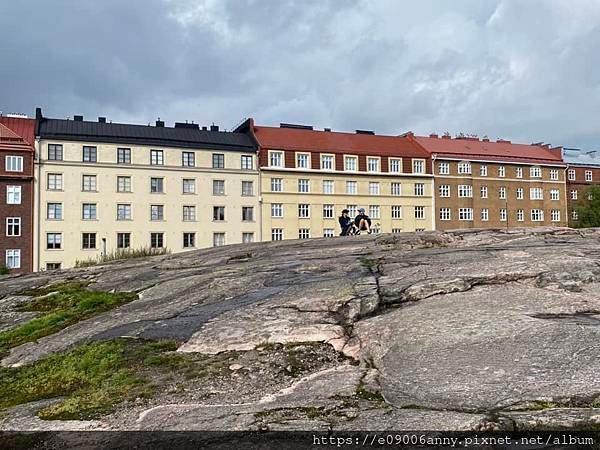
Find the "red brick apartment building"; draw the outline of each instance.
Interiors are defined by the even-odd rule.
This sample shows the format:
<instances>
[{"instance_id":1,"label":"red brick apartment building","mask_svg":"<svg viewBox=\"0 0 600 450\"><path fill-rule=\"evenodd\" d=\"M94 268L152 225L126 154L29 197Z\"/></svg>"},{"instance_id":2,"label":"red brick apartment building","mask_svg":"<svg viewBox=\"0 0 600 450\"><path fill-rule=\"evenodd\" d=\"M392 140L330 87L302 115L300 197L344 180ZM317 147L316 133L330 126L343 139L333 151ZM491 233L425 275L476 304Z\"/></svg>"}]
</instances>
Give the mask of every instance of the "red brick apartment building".
<instances>
[{"instance_id":1,"label":"red brick apartment building","mask_svg":"<svg viewBox=\"0 0 600 450\"><path fill-rule=\"evenodd\" d=\"M32 271L33 242L33 178L35 130L36 120L18 117L0 116L0 264L8 267L11 273L24 273Z\"/></svg>"},{"instance_id":2,"label":"red brick apartment building","mask_svg":"<svg viewBox=\"0 0 600 450\"><path fill-rule=\"evenodd\" d=\"M569 226L576 227L579 225L579 220L577 208L587 195L589 195L587 191L591 186L600 184L600 154L596 151L587 151L575 148L563 148L563 159L567 164L567 176L566 183Z\"/></svg>"}]
</instances>

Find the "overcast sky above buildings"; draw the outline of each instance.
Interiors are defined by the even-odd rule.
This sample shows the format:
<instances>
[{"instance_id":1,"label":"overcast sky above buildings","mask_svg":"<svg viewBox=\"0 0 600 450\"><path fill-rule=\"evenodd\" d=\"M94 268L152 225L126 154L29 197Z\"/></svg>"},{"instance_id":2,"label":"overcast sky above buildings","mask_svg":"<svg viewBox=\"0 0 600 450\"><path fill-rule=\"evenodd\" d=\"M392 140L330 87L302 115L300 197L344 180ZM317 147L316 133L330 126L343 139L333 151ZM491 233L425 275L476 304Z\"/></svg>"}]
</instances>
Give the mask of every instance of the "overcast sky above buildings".
<instances>
[{"instance_id":1,"label":"overcast sky above buildings","mask_svg":"<svg viewBox=\"0 0 600 450\"><path fill-rule=\"evenodd\" d=\"M229 129L250 115L260 124L302 123L339 130L372 129L381 134L397 134L410 130L422 135L432 132L468 133L523 142L543 141L558 145L600 148L600 0L315 0L61 0L0 1L0 111L32 113L40 105L48 117L69 117L82 113L88 120L103 115L116 122L149 123L159 117L167 122L191 120L201 124L215 123Z\"/></svg>"}]
</instances>

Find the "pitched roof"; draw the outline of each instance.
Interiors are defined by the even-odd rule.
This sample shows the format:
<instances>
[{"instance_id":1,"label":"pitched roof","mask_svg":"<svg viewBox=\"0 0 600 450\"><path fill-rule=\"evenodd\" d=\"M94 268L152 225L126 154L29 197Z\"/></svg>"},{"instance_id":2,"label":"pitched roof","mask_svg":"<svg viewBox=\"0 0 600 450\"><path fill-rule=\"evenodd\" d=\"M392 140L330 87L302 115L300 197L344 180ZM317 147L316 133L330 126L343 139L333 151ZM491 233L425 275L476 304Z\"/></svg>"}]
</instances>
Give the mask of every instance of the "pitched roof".
<instances>
[{"instance_id":1,"label":"pitched roof","mask_svg":"<svg viewBox=\"0 0 600 450\"><path fill-rule=\"evenodd\" d=\"M518 163L551 164L564 165L558 151L554 153L544 146L540 145L516 144L509 141L505 141L499 140L495 142L479 140L478 138L457 138L453 139L449 138L416 136L412 138L425 149L429 154L449 157L462 158L474 160L507 161L512 161Z\"/></svg>"},{"instance_id":2,"label":"pitched roof","mask_svg":"<svg viewBox=\"0 0 600 450\"><path fill-rule=\"evenodd\" d=\"M197 128L185 127L162 127L128 124L42 118L39 123L38 134L43 139L58 139L78 141L102 142L122 144L193 148L199 148L253 152L255 147L251 139L246 134L220 131L201 130Z\"/></svg>"},{"instance_id":3,"label":"pitched roof","mask_svg":"<svg viewBox=\"0 0 600 450\"><path fill-rule=\"evenodd\" d=\"M571 165L592 166L600 166L600 155L598 151L585 151L581 149L571 148L563 148L563 158L566 163Z\"/></svg>"},{"instance_id":4,"label":"pitched roof","mask_svg":"<svg viewBox=\"0 0 600 450\"><path fill-rule=\"evenodd\" d=\"M303 129L260 126L254 126L254 133L260 146L270 149L300 151L307 151L329 153L380 156L417 157L428 158L428 153L407 139L402 137L366 134L360 134L341 132L322 131Z\"/></svg>"},{"instance_id":5,"label":"pitched roof","mask_svg":"<svg viewBox=\"0 0 600 450\"><path fill-rule=\"evenodd\" d=\"M27 145L33 146L35 142L35 134L36 120L27 118L18 117L14 117L0 116L0 124L9 129L13 133L22 139Z\"/></svg>"}]
</instances>

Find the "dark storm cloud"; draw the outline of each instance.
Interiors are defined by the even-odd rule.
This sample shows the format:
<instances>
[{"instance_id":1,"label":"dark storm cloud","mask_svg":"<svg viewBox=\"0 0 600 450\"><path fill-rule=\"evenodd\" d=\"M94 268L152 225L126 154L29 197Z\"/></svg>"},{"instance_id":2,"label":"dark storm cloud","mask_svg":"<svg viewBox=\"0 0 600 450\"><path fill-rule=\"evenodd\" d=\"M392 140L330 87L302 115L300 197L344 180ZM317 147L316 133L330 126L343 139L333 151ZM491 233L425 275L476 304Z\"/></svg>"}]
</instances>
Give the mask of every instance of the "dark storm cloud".
<instances>
[{"instance_id":1,"label":"dark storm cloud","mask_svg":"<svg viewBox=\"0 0 600 450\"><path fill-rule=\"evenodd\" d=\"M0 110L30 112L40 104L48 115L63 117L81 113L89 117L104 115L116 121L150 122L159 116L169 121L189 119L204 123L216 122L229 127L250 114L263 124L293 121L346 130L369 128L382 133L449 131L575 146L596 147L600 137L595 121L600 112L600 68L596 42L600 42L600 4L593 0L459 0L455 1L337 0L148 0L126 1L0 1Z\"/></svg>"}]
</instances>

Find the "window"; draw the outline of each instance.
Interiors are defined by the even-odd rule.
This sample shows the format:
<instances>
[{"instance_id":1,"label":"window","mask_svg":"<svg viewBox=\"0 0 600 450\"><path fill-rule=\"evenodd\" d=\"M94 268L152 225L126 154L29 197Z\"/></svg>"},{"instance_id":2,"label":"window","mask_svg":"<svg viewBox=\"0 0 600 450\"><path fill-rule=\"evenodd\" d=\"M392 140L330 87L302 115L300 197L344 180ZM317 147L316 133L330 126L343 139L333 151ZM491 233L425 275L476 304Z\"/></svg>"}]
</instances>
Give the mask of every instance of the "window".
<instances>
[{"instance_id":1,"label":"window","mask_svg":"<svg viewBox=\"0 0 600 450\"><path fill-rule=\"evenodd\" d=\"M23 172L23 157L21 156L9 156L11 155L5 157L5 168L7 172Z\"/></svg>"},{"instance_id":2,"label":"window","mask_svg":"<svg viewBox=\"0 0 600 450\"><path fill-rule=\"evenodd\" d=\"M63 181L62 174L51 173L47 173L47 189L50 190L62 190L63 188Z\"/></svg>"},{"instance_id":3,"label":"window","mask_svg":"<svg viewBox=\"0 0 600 450\"><path fill-rule=\"evenodd\" d=\"M212 154L212 168L221 169L223 169L225 165L224 163L225 155L223 154Z\"/></svg>"},{"instance_id":4,"label":"window","mask_svg":"<svg viewBox=\"0 0 600 450\"><path fill-rule=\"evenodd\" d=\"M503 166L499 166L498 169L498 176L501 177L505 177L505 167Z\"/></svg>"},{"instance_id":5,"label":"window","mask_svg":"<svg viewBox=\"0 0 600 450\"><path fill-rule=\"evenodd\" d=\"M458 188L458 197L461 197L472 198L472 186L470 185L459 185Z\"/></svg>"},{"instance_id":6,"label":"window","mask_svg":"<svg viewBox=\"0 0 600 450\"><path fill-rule=\"evenodd\" d=\"M279 228L273 228L272 231L271 235L272 241L276 241L283 240L283 229Z\"/></svg>"},{"instance_id":7,"label":"window","mask_svg":"<svg viewBox=\"0 0 600 450\"><path fill-rule=\"evenodd\" d=\"M530 168L530 177L533 178L541 178L542 176L542 171L541 167L537 166L533 166L531 167Z\"/></svg>"},{"instance_id":8,"label":"window","mask_svg":"<svg viewBox=\"0 0 600 450\"><path fill-rule=\"evenodd\" d=\"M96 233L81 233L81 247L85 250L91 250L96 248Z\"/></svg>"},{"instance_id":9,"label":"window","mask_svg":"<svg viewBox=\"0 0 600 450\"><path fill-rule=\"evenodd\" d=\"M254 220L253 213L253 207L249 207L245 206L247 207L242 207L242 221L252 221Z\"/></svg>"},{"instance_id":10,"label":"window","mask_svg":"<svg viewBox=\"0 0 600 450\"><path fill-rule=\"evenodd\" d=\"M195 153L193 152L182 152L182 166L185 167L195 167Z\"/></svg>"},{"instance_id":11,"label":"window","mask_svg":"<svg viewBox=\"0 0 600 450\"><path fill-rule=\"evenodd\" d=\"M498 192L499 194L499 199L505 199L507 198L507 194L506 187L500 187Z\"/></svg>"},{"instance_id":12,"label":"window","mask_svg":"<svg viewBox=\"0 0 600 450\"><path fill-rule=\"evenodd\" d=\"M46 269L47 271L60 270L62 265L60 264L62 263L46 263Z\"/></svg>"},{"instance_id":13,"label":"window","mask_svg":"<svg viewBox=\"0 0 600 450\"><path fill-rule=\"evenodd\" d=\"M195 233L191 232L184 232L183 235L183 248L194 248L195 246Z\"/></svg>"},{"instance_id":14,"label":"window","mask_svg":"<svg viewBox=\"0 0 600 450\"><path fill-rule=\"evenodd\" d=\"M94 203L84 203L82 206L82 219L85 220L96 220L97 218L97 205Z\"/></svg>"},{"instance_id":15,"label":"window","mask_svg":"<svg viewBox=\"0 0 600 450\"><path fill-rule=\"evenodd\" d=\"M415 219L425 219L425 215L424 208L423 206L415 206L414 209L414 213Z\"/></svg>"},{"instance_id":16,"label":"window","mask_svg":"<svg viewBox=\"0 0 600 450\"><path fill-rule=\"evenodd\" d=\"M217 232L219 233L213 233L213 246L215 247L224 246L225 244L225 233L221 232Z\"/></svg>"},{"instance_id":17,"label":"window","mask_svg":"<svg viewBox=\"0 0 600 450\"><path fill-rule=\"evenodd\" d=\"M523 178L523 168L521 167L516 167L515 172L516 178ZM531 170L533 168L530 168L530 172Z\"/></svg>"},{"instance_id":18,"label":"window","mask_svg":"<svg viewBox=\"0 0 600 450\"><path fill-rule=\"evenodd\" d=\"M298 217L301 218L309 218L310 216L310 206L307 204L299 204L298 207Z\"/></svg>"},{"instance_id":19,"label":"window","mask_svg":"<svg viewBox=\"0 0 600 450\"><path fill-rule=\"evenodd\" d=\"M400 228L392 228L392 231L390 231L394 234L398 234L402 233L402 229Z\"/></svg>"},{"instance_id":20,"label":"window","mask_svg":"<svg viewBox=\"0 0 600 450\"><path fill-rule=\"evenodd\" d=\"M585 181L592 181L592 171L588 170L586 170L585 173Z\"/></svg>"},{"instance_id":21,"label":"window","mask_svg":"<svg viewBox=\"0 0 600 450\"><path fill-rule=\"evenodd\" d=\"M439 188L439 196L442 197L450 197L450 186L448 185L440 185Z\"/></svg>"},{"instance_id":22,"label":"window","mask_svg":"<svg viewBox=\"0 0 600 450\"><path fill-rule=\"evenodd\" d=\"M253 181L242 181L242 196L253 196L254 194L253 185Z\"/></svg>"},{"instance_id":23,"label":"window","mask_svg":"<svg viewBox=\"0 0 600 450\"><path fill-rule=\"evenodd\" d=\"M54 220L62 220L63 216L62 211L62 203L48 203L47 206L47 219Z\"/></svg>"},{"instance_id":24,"label":"window","mask_svg":"<svg viewBox=\"0 0 600 450\"><path fill-rule=\"evenodd\" d=\"M299 179L298 182L298 192L301 193L308 193L310 189L309 179Z\"/></svg>"},{"instance_id":25,"label":"window","mask_svg":"<svg viewBox=\"0 0 600 450\"><path fill-rule=\"evenodd\" d=\"M551 221L554 222L560 222L560 210L556 210L554 209L552 210L551 211Z\"/></svg>"},{"instance_id":26,"label":"window","mask_svg":"<svg viewBox=\"0 0 600 450\"><path fill-rule=\"evenodd\" d=\"M519 199L523 199L524 197L524 189L520 187L516 189L516 198Z\"/></svg>"},{"instance_id":27,"label":"window","mask_svg":"<svg viewBox=\"0 0 600 450\"><path fill-rule=\"evenodd\" d=\"M391 195L397 196L401 196L402 194L401 183L396 182L392 182L391 185Z\"/></svg>"},{"instance_id":28,"label":"window","mask_svg":"<svg viewBox=\"0 0 600 450\"><path fill-rule=\"evenodd\" d=\"M310 229L302 228L303 229L299 229L298 239L306 239L310 238Z\"/></svg>"},{"instance_id":29,"label":"window","mask_svg":"<svg viewBox=\"0 0 600 450\"><path fill-rule=\"evenodd\" d=\"M6 267L10 269L19 269L21 266L21 250L19 249L9 249L11 250L6 250Z\"/></svg>"},{"instance_id":30,"label":"window","mask_svg":"<svg viewBox=\"0 0 600 450\"><path fill-rule=\"evenodd\" d=\"M438 166L438 171L440 175L448 175L450 172L450 164L447 162L440 162Z\"/></svg>"},{"instance_id":31,"label":"window","mask_svg":"<svg viewBox=\"0 0 600 450\"><path fill-rule=\"evenodd\" d=\"M413 168L412 172L415 174L424 174L425 172L425 162L426 161L422 160L413 159L412 162L412 168Z\"/></svg>"},{"instance_id":32,"label":"window","mask_svg":"<svg viewBox=\"0 0 600 450\"><path fill-rule=\"evenodd\" d=\"M518 209L517 212L516 217L517 215L517 221L519 222L523 222L524 220L524 210L520 209Z\"/></svg>"},{"instance_id":33,"label":"window","mask_svg":"<svg viewBox=\"0 0 600 450\"><path fill-rule=\"evenodd\" d=\"M97 190L97 179L96 175L82 175L82 191L91 192L96 192Z\"/></svg>"},{"instance_id":34,"label":"window","mask_svg":"<svg viewBox=\"0 0 600 450\"><path fill-rule=\"evenodd\" d=\"M380 193L380 183L378 182L369 182L369 195L379 195Z\"/></svg>"},{"instance_id":35,"label":"window","mask_svg":"<svg viewBox=\"0 0 600 450\"><path fill-rule=\"evenodd\" d=\"M250 232L243 232L242 235L242 242L245 243L250 243L254 242L254 233Z\"/></svg>"},{"instance_id":36,"label":"window","mask_svg":"<svg viewBox=\"0 0 600 450\"><path fill-rule=\"evenodd\" d=\"M164 165L164 155L162 150L151 150L151 156L150 161L151 165Z\"/></svg>"},{"instance_id":37,"label":"window","mask_svg":"<svg viewBox=\"0 0 600 450\"><path fill-rule=\"evenodd\" d=\"M348 171L356 171L357 169L357 157L351 156L346 156L345 159L345 170Z\"/></svg>"},{"instance_id":38,"label":"window","mask_svg":"<svg viewBox=\"0 0 600 450\"><path fill-rule=\"evenodd\" d=\"M471 208L459 208L459 220L464 221L472 221L473 219L473 209Z\"/></svg>"},{"instance_id":39,"label":"window","mask_svg":"<svg viewBox=\"0 0 600 450\"><path fill-rule=\"evenodd\" d=\"M11 185L7 186L7 201L6 199L7 204L21 204L21 186L9 186Z\"/></svg>"},{"instance_id":40,"label":"window","mask_svg":"<svg viewBox=\"0 0 600 450\"><path fill-rule=\"evenodd\" d=\"M271 217L275 218L279 218L283 217L283 205L280 203L273 203L271 206Z\"/></svg>"},{"instance_id":41,"label":"window","mask_svg":"<svg viewBox=\"0 0 600 450\"><path fill-rule=\"evenodd\" d=\"M334 205L329 204L325 204L324 206L323 204L323 218L328 219L334 218Z\"/></svg>"},{"instance_id":42,"label":"window","mask_svg":"<svg viewBox=\"0 0 600 450\"><path fill-rule=\"evenodd\" d=\"M131 149L129 148L117 148L117 163L120 164L131 164Z\"/></svg>"},{"instance_id":43,"label":"window","mask_svg":"<svg viewBox=\"0 0 600 450\"><path fill-rule=\"evenodd\" d=\"M486 186L482 186L480 189L480 194L481 198L488 198L488 187Z\"/></svg>"},{"instance_id":44,"label":"window","mask_svg":"<svg viewBox=\"0 0 600 450\"><path fill-rule=\"evenodd\" d=\"M321 169L326 170L333 170L334 168L334 157L331 155L321 155Z\"/></svg>"},{"instance_id":45,"label":"window","mask_svg":"<svg viewBox=\"0 0 600 450\"><path fill-rule=\"evenodd\" d=\"M576 189L572 189L574 190L571 190L571 199L573 200L577 200L578 198L578 191Z\"/></svg>"},{"instance_id":46,"label":"window","mask_svg":"<svg viewBox=\"0 0 600 450\"><path fill-rule=\"evenodd\" d=\"M543 189L541 188L530 188L530 199L533 200L542 200L543 198Z\"/></svg>"},{"instance_id":47,"label":"window","mask_svg":"<svg viewBox=\"0 0 600 450\"><path fill-rule=\"evenodd\" d=\"M481 216L480 214L481 220L482 221L488 221L489 219L489 209L487 208L483 208L481 211Z\"/></svg>"},{"instance_id":48,"label":"window","mask_svg":"<svg viewBox=\"0 0 600 450\"><path fill-rule=\"evenodd\" d=\"M131 177L129 176L118 176L117 179L117 192L131 192Z\"/></svg>"},{"instance_id":49,"label":"window","mask_svg":"<svg viewBox=\"0 0 600 450\"><path fill-rule=\"evenodd\" d=\"M151 220L155 221L164 220L164 205L151 205Z\"/></svg>"},{"instance_id":50,"label":"window","mask_svg":"<svg viewBox=\"0 0 600 450\"><path fill-rule=\"evenodd\" d=\"M96 249L96 233L82 233L82 249Z\"/></svg>"},{"instance_id":51,"label":"window","mask_svg":"<svg viewBox=\"0 0 600 450\"><path fill-rule=\"evenodd\" d=\"M544 220L544 211L540 209L532 209L531 212L531 221L535 222L539 222Z\"/></svg>"},{"instance_id":52,"label":"window","mask_svg":"<svg viewBox=\"0 0 600 450\"><path fill-rule=\"evenodd\" d=\"M481 164L480 167L480 176L487 176L487 165L483 164Z\"/></svg>"},{"instance_id":53,"label":"window","mask_svg":"<svg viewBox=\"0 0 600 450\"><path fill-rule=\"evenodd\" d=\"M575 210L573 210L572 213L572 219L574 220L578 220L578 212Z\"/></svg>"},{"instance_id":54,"label":"window","mask_svg":"<svg viewBox=\"0 0 600 450\"><path fill-rule=\"evenodd\" d=\"M151 235L150 244L151 248L163 248L164 246L164 233L160 232L154 232L156 233L151 233Z\"/></svg>"},{"instance_id":55,"label":"window","mask_svg":"<svg viewBox=\"0 0 600 450\"><path fill-rule=\"evenodd\" d=\"M379 219L380 217L380 206L378 205L370 205L369 208L369 215L371 219Z\"/></svg>"},{"instance_id":56,"label":"window","mask_svg":"<svg viewBox=\"0 0 600 450\"><path fill-rule=\"evenodd\" d=\"M251 155L241 155L241 169L244 170L253 170L253 156Z\"/></svg>"},{"instance_id":57,"label":"window","mask_svg":"<svg viewBox=\"0 0 600 450\"><path fill-rule=\"evenodd\" d=\"M192 205L184 205L183 208L183 221L195 221L196 219L196 207Z\"/></svg>"},{"instance_id":58,"label":"window","mask_svg":"<svg viewBox=\"0 0 600 450\"><path fill-rule=\"evenodd\" d=\"M117 233L117 248L122 249L130 248L130 233Z\"/></svg>"},{"instance_id":59,"label":"window","mask_svg":"<svg viewBox=\"0 0 600 450\"><path fill-rule=\"evenodd\" d=\"M389 159L389 171L393 173L400 173L402 169L402 163L401 159Z\"/></svg>"},{"instance_id":60,"label":"window","mask_svg":"<svg viewBox=\"0 0 600 450\"><path fill-rule=\"evenodd\" d=\"M357 194L357 182L355 181L347 181L346 184L346 193L349 194Z\"/></svg>"},{"instance_id":61,"label":"window","mask_svg":"<svg viewBox=\"0 0 600 450\"><path fill-rule=\"evenodd\" d=\"M471 174L471 164L472 163L463 161L458 163L458 174Z\"/></svg>"},{"instance_id":62,"label":"window","mask_svg":"<svg viewBox=\"0 0 600 450\"><path fill-rule=\"evenodd\" d=\"M164 179L162 178L156 178L152 177L151 180L151 188L150 192L153 193L164 193Z\"/></svg>"},{"instance_id":63,"label":"window","mask_svg":"<svg viewBox=\"0 0 600 450\"><path fill-rule=\"evenodd\" d=\"M7 217L6 220L6 236L21 236L21 218L19 217Z\"/></svg>"},{"instance_id":64,"label":"window","mask_svg":"<svg viewBox=\"0 0 600 450\"><path fill-rule=\"evenodd\" d=\"M213 195L225 195L225 181L223 180L213 180Z\"/></svg>"},{"instance_id":65,"label":"window","mask_svg":"<svg viewBox=\"0 0 600 450\"><path fill-rule=\"evenodd\" d=\"M449 208L440 208L439 212L440 214L440 220L451 220L451 209Z\"/></svg>"},{"instance_id":66,"label":"window","mask_svg":"<svg viewBox=\"0 0 600 450\"><path fill-rule=\"evenodd\" d=\"M269 166L272 167L283 167L283 152L278 152L272 151L270 152L269 153Z\"/></svg>"},{"instance_id":67,"label":"window","mask_svg":"<svg viewBox=\"0 0 600 450\"><path fill-rule=\"evenodd\" d=\"M368 159L367 157L367 168L368 172L379 172L380 170L380 159L378 158L369 157Z\"/></svg>"},{"instance_id":68,"label":"window","mask_svg":"<svg viewBox=\"0 0 600 450\"><path fill-rule=\"evenodd\" d=\"M309 168L310 164L310 155L308 154L303 153L299 153L297 154L296 155L296 167L299 168Z\"/></svg>"},{"instance_id":69,"label":"window","mask_svg":"<svg viewBox=\"0 0 600 450\"><path fill-rule=\"evenodd\" d=\"M129 204L117 204L117 220L131 220L131 205Z\"/></svg>"},{"instance_id":70,"label":"window","mask_svg":"<svg viewBox=\"0 0 600 450\"><path fill-rule=\"evenodd\" d=\"M505 208L501 208L499 211L500 215L500 221L506 221L507 219L507 210Z\"/></svg>"},{"instance_id":71,"label":"window","mask_svg":"<svg viewBox=\"0 0 600 450\"><path fill-rule=\"evenodd\" d=\"M333 194L334 192L334 181L332 180L323 180L323 193L326 194Z\"/></svg>"},{"instance_id":72,"label":"window","mask_svg":"<svg viewBox=\"0 0 600 450\"><path fill-rule=\"evenodd\" d=\"M225 219L225 207L223 206L214 206L213 209L213 221L224 221Z\"/></svg>"},{"instance_id":73,"label":"window","mask_svg":"<svg viewBox=\"0 0 600 450\"><path fill-rule=\"evenodd\" d=\"M568 178L571 182L572 181L576 180L576 173L574 169L570 169L569 171L568 169Z\"/></svg>"},{"instance_id":74,"label":"window","mask_svg":"<svg viewBox=\"0 0 600 450\"><path fill-rule=\"evenodd\" d=\"M195 179L183 179L183 194L194 194L196 191L196 186Z\"/></svg>"},{"instance_id":75,"label":"window","mask_svg":"<svg viewBox=\"0 0 600 450\"><path fill-rule=\"evenodd\" d=\"M559 200L560 194L560 193L559 189L551 189L550 192L550 199L553 200Z\"/></svg>"},{"instance_id":76,"label":"window","mask_svg":"<svg viewBox=\"0 0 600 450\"><path fill-rule=\"evenodd\" d=\"M559 180L559 171L556 169L551 169L550 172L550 180L556 181Z\"/></svg>"},{"instance_id":77,"label":"window","mask_svg":"<svg viewBox=\"0 0 600 450\"><path fill-rule=\"evenodd\" d=\"M63 146L60 144L48 144L48 160L63 160Z\"/></svg>"},{"instance_id":78,"label":"window","mask_svg":"<svg viewBox=\"0 0 600 450\"><path fill-rule=\"evenodd\" d=\"M82 161L85 162L97 162L97 148L92 146L83 146L83 150Z\"/></svg>"},{"instance_id":79,"label":"window","mask_svg":"<svg viewBox=\"0 0 600 450\"><path fill-rule=\"evenodd\" d=\"M391 211L392 219L402 219L402 207L399 205L394 205L391 207Z\"/></svg>"},{"instance_id":80,"label":"window","mask_svg":"<svg viewBox=\"0 0 600 450\"><path fill-rule=\"evenodd\" d=\"M424 184L422 183L415 183L414 188L414 195L417 196L424 196Z\"/></svg>"},{"instance_id":81,"label":"window","mask_svg":"<svg viewBox=\"0 0 600 450\"><path fill-rule=\"evenodd\" d=\"M282 192L282 184L283 186L282 179L280 178L271 178L271 191L274 192Z\"/></svg>"},{"instance_id":82,"label":"window","mask_svg":"<svg viewBox=\"0 0 600 450\"><path fill-rule=\"evenodd\" d=\"M330 228L326 228L324 229L323 230L323 237L334 237L335 235L335 230Z\"/></svg>"},{"instance_id":83,"label":"window","mask_svg":"<svg viewBox=\"0 0 600 450\"><path fill-rule=\"evenodd\" d=\"M346 207L349 211L348 215L352 218L356 217L357 213L357 205L347 205Z\"/></svg>"},{"instance_id":84,"label":"window","mask_svg":"<svg viewBox=\"0 0 600 450\"><path fill-rule=\"evenodd\" d=\"M47 249L61 249L62 245L62 234L58 233L47 233Z\"/></svg>"}]
</instances>

